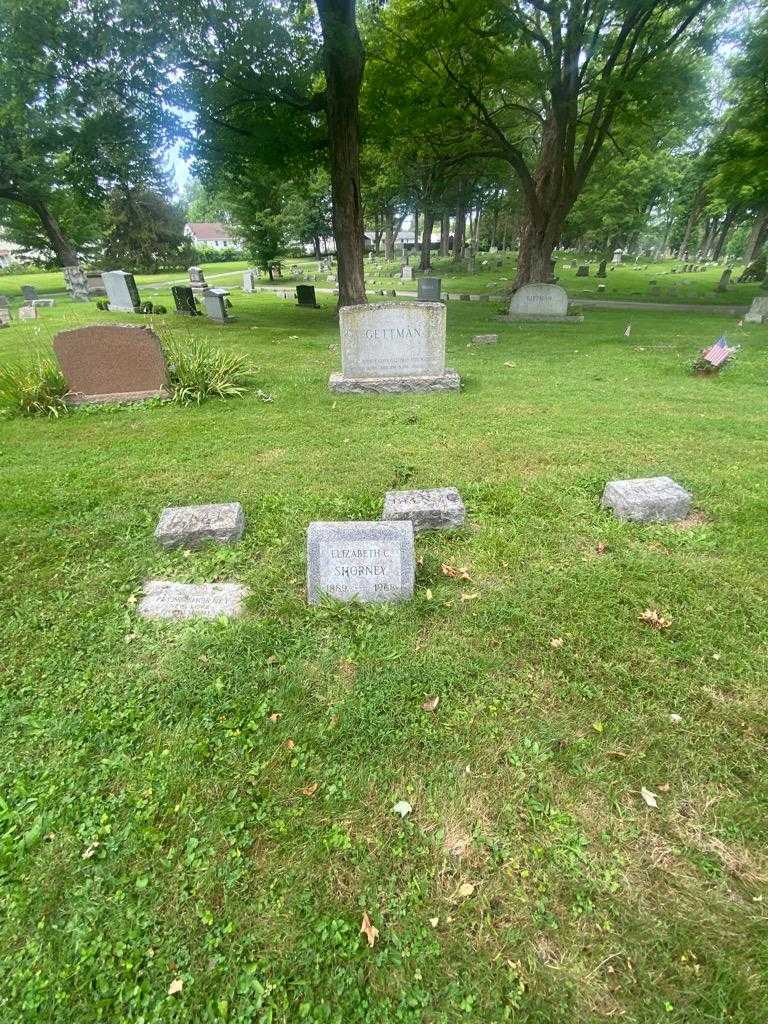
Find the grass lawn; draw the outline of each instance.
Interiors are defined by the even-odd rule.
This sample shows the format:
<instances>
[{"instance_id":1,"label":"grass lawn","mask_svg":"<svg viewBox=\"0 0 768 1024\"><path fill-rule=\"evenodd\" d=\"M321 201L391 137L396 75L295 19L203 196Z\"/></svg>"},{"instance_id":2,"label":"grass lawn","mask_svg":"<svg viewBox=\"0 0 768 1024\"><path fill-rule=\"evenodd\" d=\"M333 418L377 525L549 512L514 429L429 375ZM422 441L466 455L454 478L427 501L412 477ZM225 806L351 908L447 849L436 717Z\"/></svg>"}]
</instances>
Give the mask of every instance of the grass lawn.
<instances>
[{"instance_id":1,"label":"grass lawn","mask_svg":"<svg viewBox=\"0 0 768 1024\"><path fill-rule=\"evenodd\" d=\"M0 423L2 679L0 1018L3 1022L316 1024L568 1024L620 1020L641 1024L757 1024L768 1019L766 773L768 393L768 329L710 315L590 311L581 325L497 323L493 305L450 304L448 360L465 378L462 394L343 398L327 392L327 375L339 366L338 329L329 295L315 312L267 295L234 296L236 326L155 317L159 331L202 336L250 356L271 404L254 397L191 408L155 404ZM306 607L304 535L310 520L379 518L385 489L457 485L472 525L449 535L419 535L416 597L405 606ZM246 617L232 622L173 624L137 620L135 599L146 578L244 582L253 591ZM620 525L598 507L605 480L667 473L694 492L696 515L683 526ZM187 553L157 550L151 534L163 505L241 500L248 526L238 546ZM0 333L0 361L46 351L56 329L112 316L63 301ZM715 379L692 378L688 370L695 353L724 330L743 347L734 367ZM660 632L639 621L644 608L655 608L673 624ZM498 346L468 347L473 333L498 331ZM359 929L365 911L380 935L371 949ZM467 569L466 581L443 574L442 564ZM403 821L391 809L403 799L414 809ZM643 786L659 797L654 810L639 795Z\"/></svg>"},{"instance_id":2,"label":"grass lawn","mask_svg":"<svg viewBox=\"0 0 768 1024\"><path fill-rule=\"evenodd\" d=\"M27 272L8 274L4 273L0 274L0 293L9 296L16 304L20 304L22 295L21 290L22 286L30 285L36 288L41 295L61 293L67 294L61 270L47 272L31 273ZM202 264L203 269L207 277L214 279L219 275L232 275L232 280L250 265L246 262ZM168 282L169 280L184 281L188 278L184 271L176 273L148 274L136 274L136 281L139 286Z\"/></svg>"}]
</instances>

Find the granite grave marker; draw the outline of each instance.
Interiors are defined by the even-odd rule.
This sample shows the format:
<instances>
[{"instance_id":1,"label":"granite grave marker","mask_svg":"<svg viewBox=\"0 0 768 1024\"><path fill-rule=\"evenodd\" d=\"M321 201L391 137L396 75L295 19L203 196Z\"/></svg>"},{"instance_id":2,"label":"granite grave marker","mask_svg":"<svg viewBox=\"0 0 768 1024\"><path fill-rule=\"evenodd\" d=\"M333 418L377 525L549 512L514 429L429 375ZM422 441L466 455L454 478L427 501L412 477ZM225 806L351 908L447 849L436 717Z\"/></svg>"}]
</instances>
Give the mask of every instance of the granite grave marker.
<instances>
[{"instance_id":1,"label":"granite grave marker","mask_svg":"<svg viewBox=\"0 0 768 1024\"><path fill-rule=\"evenodd\" d=\"M344 601L358 600L364 603L403 601L413 597L415 574L414 533L411 521L379 522L312 522L307 531L307 587L309 604L318 604L325 595Z\"/></svg>"},{"instance_id":2,"label":"granite grave marker","mask_svg":"<svg viewBox=\"0 0 768 1024\"><path fill-rule=\"evenodd\" d=\"M119 270L102 273L102 278L107 294L110 311L117 312L127 312L136 313L140 311L141 301L133 274Z\"/></svg>"},{"instance_id":3,"label":"granite grave marker","mask_svg":"<svg viewBox=\"0 0 768 1024\"><path fill-rule=\"evenodd\" d=\"M670 478L666 476L609 481L606 485L601 500L602 507L611 509L616 518L628 522L655 523L666 523L684 519L688 514L692 498L691 494Z\"/></svg>"},{"instance_id":4,"label":"granite grave marker","mask_svg":"<svg viewBox=\"0 0 768 1024\"><path fill-rule=\"evenodd\" d=\"M210 504L194 506L167 507L162 510L154 536L161 547L168 549L179 547L193 549L209 541L224 544L234 543L241 538L245 527L245 519L242 505L238 502L219 504Z\"/></svg>"},{"instance_id":5,"label":"granite grave marker","mask_svg":"<svg viewBox=\"0 0 768 1024\"><path fill-rule=\"evenodd\" d=\"M166 363L159 340L151 329L139 326L100 324L64 331L56 335L53 345L56 356L67 383L69 391L67 399L71 404L96 404L110 402L137 401L155 397L168 397Z\"/></svg>"}]
</instances>

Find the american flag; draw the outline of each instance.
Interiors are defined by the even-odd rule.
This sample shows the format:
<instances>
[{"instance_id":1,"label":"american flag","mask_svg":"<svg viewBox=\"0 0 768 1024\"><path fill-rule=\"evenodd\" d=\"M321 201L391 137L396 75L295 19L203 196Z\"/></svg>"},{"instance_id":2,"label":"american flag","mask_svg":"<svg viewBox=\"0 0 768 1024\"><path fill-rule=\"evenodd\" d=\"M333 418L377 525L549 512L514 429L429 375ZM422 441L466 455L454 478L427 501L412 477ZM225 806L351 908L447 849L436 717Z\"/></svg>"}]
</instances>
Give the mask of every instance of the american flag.
<instances>
[{"instance_id":1,"label":"american flag","mask_svg":"<svg viewBox=\"0 0 768 1024\"><path fill-rule=\"evenodd\" d=\"M702 358L712 366L717 367L721 366L729 357L738 350L734 347L729 347L725 337L721 336L711 347L702 353Z\"/></svg>"}]
</instances>

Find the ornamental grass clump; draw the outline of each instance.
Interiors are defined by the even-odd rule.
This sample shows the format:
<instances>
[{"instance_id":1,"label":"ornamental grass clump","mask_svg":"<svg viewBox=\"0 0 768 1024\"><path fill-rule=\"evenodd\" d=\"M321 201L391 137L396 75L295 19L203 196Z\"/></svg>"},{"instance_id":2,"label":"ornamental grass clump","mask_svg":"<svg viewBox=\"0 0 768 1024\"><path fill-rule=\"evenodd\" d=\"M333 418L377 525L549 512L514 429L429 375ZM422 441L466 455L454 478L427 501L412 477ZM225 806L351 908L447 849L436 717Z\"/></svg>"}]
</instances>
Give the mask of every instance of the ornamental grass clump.
<instances>
[{"instance_id":1,"label":"ornamental grass clump","mask_svg":"<svg viewBox=\"0 0 768 1024\"><path fill-rule=\"evenodd\" d=\"M41 415L57 417L68 411L69 407L65 399L68 389L66 381L59 367L51 361L40 360L32 365L11 365L0 367L0 409L5 416L32 416Z\"/></svg>"},{"instance_id":2,"label":"ornamental grass clump","mask_svg":"<svg viewBox=\"0 0 768 1024\"><path fill-rule=\"evenodd\" d=\"M182 345L174 342L164 346L168 367L170 389L173 401L182 404L199 404L209 398L215 397L224 398L240 397L256 388L256 377L246 358L240 355L213 347L202 341L192 341Z\"/></svg>"}]
</instances>

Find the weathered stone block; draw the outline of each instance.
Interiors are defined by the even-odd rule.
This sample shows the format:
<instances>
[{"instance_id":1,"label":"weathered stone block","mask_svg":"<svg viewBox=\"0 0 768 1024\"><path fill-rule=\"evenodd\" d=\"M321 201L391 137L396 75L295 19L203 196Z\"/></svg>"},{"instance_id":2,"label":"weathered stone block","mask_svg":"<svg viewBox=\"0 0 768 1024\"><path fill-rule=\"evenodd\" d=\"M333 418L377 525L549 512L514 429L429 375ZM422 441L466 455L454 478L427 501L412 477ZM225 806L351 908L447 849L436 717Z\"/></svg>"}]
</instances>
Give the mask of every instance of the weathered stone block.
<instances>
[{"instance_id":1,"label":"weathered stone block","mask_svg":"<svg viewBox=\"0 0 768 1024\"><path fill-rule=\"evenodd\" d=\"M413 524L414 533L432 529L446 529L462 527L466 520L466 510L458 491L453 487L421 490L389 491L385 496L382 520L387 521L409 520Z\"/></svg>"},{"instance_id":2,"label":"weathered stone block","mask_svg":"<svg viewBox=\"0 0 768 1024\"><path fill-rule=\"evenodd\" d=\"M326 595L342 601L358 600L364 603L396 602L408 600L413 596L415 575L414 535L411 521L393 522L312 522L307 531L307 587L309 604L317 604Z\"/></svg>"},{"instance_id":3,"label":"weathered stone block","mask_svg":"<svg viewBox=\"0 0 768 1024\"><path fill-rule=\"evenodd\" d=\"M473 344L481 345L496 344L498 343L498 334L480 334L474 336L472 340Z\"/></svg>"},{"instance_id":4,"label":"weathered stone block","mask_svg":"<svg viewBox=\"0 0 768 1024\"><path fill-rule=\"evenodd\" d=\"M461 387L460 375L454 370L447 367L442 374L418 376L351 378L337 372L330 376L329 387L332 392L338 394L411 394L444 391L459 391Z\"/></svg>"},{"instance_id":5,"label":"weathered stone block","mask_svg":"<svg viewBox=\"0 0 768 1024\"><path fill-rule=\"evenodd\" d=\"M692 495L670 478L666 476L611 481L606 484L601 501L602 506L611 509L615 517L624 521L647 523L667 523L685 518L689 512Z\"/></svg>"},{"instance_id":6,"label":"weathered stone block","mask_svg":"<svg viewBox=\"0 0 768 1024\"><path fill-rule=\"evenodd\" d=\"M208 541L224 544L234 543L241 538L245 527L245 518L240 502L192 506L169 507L162 510L159 521L153 536L163 548L170 548L180 547L195 548Z\"/></svg>"},{"instance_id":7,"label":"weathered stone block","mask_svg":"<svg viewBox=\"0 0 768 1024\"><path fill-rule=\"evenodd\" d=\"M191 619L216 619L222 617L236 617L242 614L244 598L250 593L246 587L235 583L188 584L159 580L150 580L145 583L143 596L138 604L138 613L141 618L182 620Z\"/></svg>"}]
</instances>

